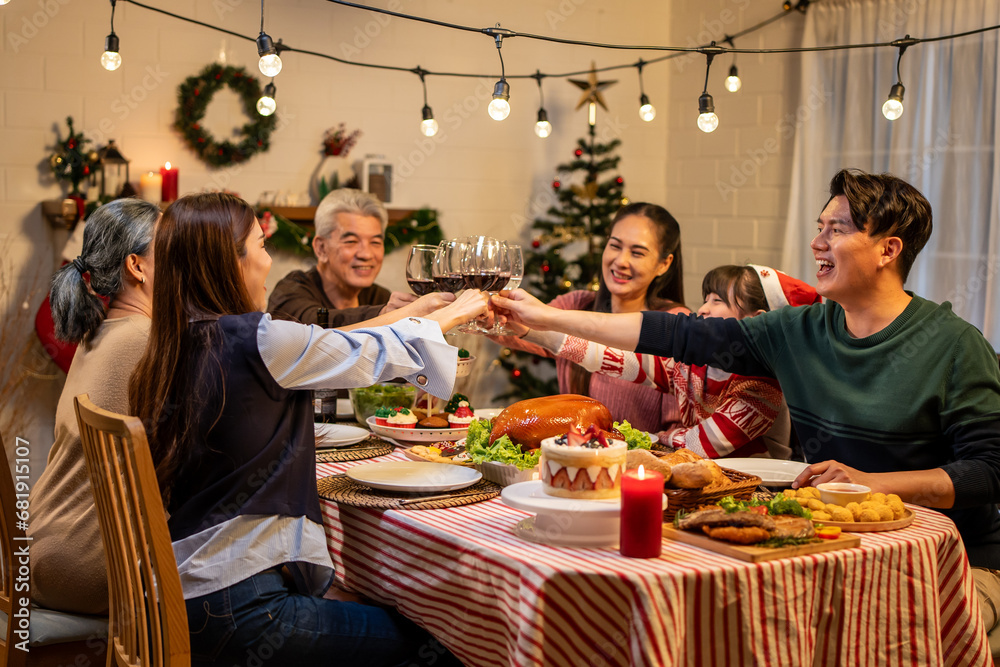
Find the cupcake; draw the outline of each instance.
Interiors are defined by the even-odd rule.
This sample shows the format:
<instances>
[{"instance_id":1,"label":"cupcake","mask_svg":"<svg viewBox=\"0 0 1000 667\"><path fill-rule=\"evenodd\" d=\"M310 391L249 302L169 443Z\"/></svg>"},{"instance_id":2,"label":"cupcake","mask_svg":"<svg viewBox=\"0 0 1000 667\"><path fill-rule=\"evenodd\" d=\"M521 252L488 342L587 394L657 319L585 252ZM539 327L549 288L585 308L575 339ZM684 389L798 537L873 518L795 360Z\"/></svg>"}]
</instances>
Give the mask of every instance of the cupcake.
<instances>
[{"instance_id":1,"label":"cupcake","mask_svg":"<svg viewBox=\"0 0 1000 667\"><path fill-rule=\"evenodd\" d=\"M466 401L462 401L454 412L448 414L448 421L451 428L466 428L475 418L473 411Z\"/></svg>"},{"instance_id":2,"label":"cupcake","mask_svg":"<svg viewBox=\"0 0 1000 667\"><path fill-rule=\"evenodd\" d=\"M377 425L384 426L388 426L388 418L393 414L391 408L384 406L380 406L375 412L375 420Z\"/></svg>"},{"instance_id":3,"label":"cupcake","mask_svg":"<svg viewBox=\"0 0 1000 667\"><path fill-rule=\"evenodd\" d=\"M407 428L411 429L415 428L418 420L416 416L408 408L398 407L392 409L392 413L387 420L387 426L398 428Z\"/></svg>"}]
</instances>

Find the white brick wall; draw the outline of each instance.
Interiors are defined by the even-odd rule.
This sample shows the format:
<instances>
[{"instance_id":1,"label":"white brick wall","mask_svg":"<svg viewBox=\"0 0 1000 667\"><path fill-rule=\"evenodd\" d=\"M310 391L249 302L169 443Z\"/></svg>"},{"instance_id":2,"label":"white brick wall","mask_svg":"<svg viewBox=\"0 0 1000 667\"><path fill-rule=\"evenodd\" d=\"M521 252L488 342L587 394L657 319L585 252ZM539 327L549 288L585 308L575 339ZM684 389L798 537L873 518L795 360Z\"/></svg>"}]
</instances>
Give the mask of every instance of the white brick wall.
<instances>
[{"instance_id":1,"label":"white brick wall","mask_svg":"<svg viewBox=\"0 0 1000 667\"><path fill-rule=\"evenodd\" d=\"M512 80L512 115L502 124L489 119L484 108L500 67L492 41L482 35L462 34L394 18L382 27L375 15L315 0L268 3L266 31L298 47L347 56L364 61L445 70L491 72L487 79L428 78L429 101L442 127L436 141L428 142L418 131L422 101L419 80L413 75L354 68L298 54L286 54L284 70L276 79L279 111L286 125L273 136L271 150L233 171L212 171L197 161L171 128L178 84L215 59L225 38L231 62L257 72L254 45L122 3L115 22L125 64L109 74L98 65L110 14L106 2L53 0L60 9L23 44L20 37L40 5L18 1L0 8L3 41L0 99L0 233L29 234L31 253L18 253L25 264L52 272L66 236L42 222L38 201L60 196L61 188L49 180L44 161L67 114L102 144L113 137L130 160L133 179L169 160L179 168L182 194L224 183L252 202L264 191L307 192L309 177L318 163L322 131L341 122L364 133L350 160L376 152L395 162L397 173L413 172L397 184L395 207L437 207L446 234L488 233L515 239L512 220L531 219L540 211L532 203L548 194L556 165L571 158L576 139L586 132L586 110L574 111L580 90L560 78L544 80L545 105L556 131L544 142L532 133L539 98L534 80ZM645 88L659 112L652 124L638 120L638 79L633 68L601 74L619 82L605 93L611 110L599 117L621 134L621 169L629 198L663 203L679 218L684 232L689 305L697 307L702 274L720 262L775 261L780 249L791 143L787 140L725 201L717 188L752 151L777 134L776 123L795 103L796 57L738 58L744 89L734 97L721 87L731 58L715 62L710 86L721 122L717 133L703 136L694 125L704 72L703 56L645 68ZM499 5L403 0L401 11L479 26L500 24L521 31L609 42L692 44L742 28L768 16L773 7L749 6L747 0L716 0L706 3L637 1L625 6L605 0L513 0ZM635 53L559 46L518 38L505 40L503 50L507 73L564 72L635 61ZM235 0L218 3L175 0L170 9L250 36L258 28L257 4ZM737 45L781 46L798 43L798 17L790 17ZM50 403L36 405L35 441L50 439L55 390ZM380 283L404 289L401 255L389 256ZM296 263L280 257L271 273L271 285ZM497 348L487 343L481 353L485 371ZM35 309L43 294L30 295Z\"/></svg>"}]
</instances>

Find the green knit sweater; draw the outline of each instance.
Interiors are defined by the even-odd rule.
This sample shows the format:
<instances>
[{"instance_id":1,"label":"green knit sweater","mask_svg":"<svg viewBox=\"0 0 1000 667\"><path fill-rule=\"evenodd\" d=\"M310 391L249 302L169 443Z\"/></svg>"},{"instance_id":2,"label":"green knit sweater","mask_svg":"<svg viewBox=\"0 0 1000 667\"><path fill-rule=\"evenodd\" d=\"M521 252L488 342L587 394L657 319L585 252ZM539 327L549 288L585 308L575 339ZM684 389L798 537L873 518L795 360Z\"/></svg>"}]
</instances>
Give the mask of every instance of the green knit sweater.
<instances>
[{"instance_id":1,"label":"green knit sweater","mask_svg":"<svg viewBox=\"0 0 1000 667\"><path fill-rule=\"evenodd\" d=\"M1000 370L995 352L977 329L952 313L950 303L939 305L914 295L905 310L888 327L867 338L853 339L846 330L844 310L836 303L780 310L739 321L645 313L637 351L672 356L686 363L713 365L739 374L777 377L785 396L807 462L833 459L868 473L942 468L950 475L955 487L955 507L945 512L958 524L973 564L1000 569L1000 517L995 506L1000 500Z\"/></svg>"}]
</instances>

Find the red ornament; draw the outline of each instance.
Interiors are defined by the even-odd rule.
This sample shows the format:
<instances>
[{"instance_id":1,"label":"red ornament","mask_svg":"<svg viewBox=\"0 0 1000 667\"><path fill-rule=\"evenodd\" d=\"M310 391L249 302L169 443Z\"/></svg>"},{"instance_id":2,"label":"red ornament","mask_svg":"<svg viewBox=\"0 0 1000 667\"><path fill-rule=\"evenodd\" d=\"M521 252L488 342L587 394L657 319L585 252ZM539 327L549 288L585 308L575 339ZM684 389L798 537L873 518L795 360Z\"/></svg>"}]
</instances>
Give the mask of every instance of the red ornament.
<instances>
[{"instance_id":1,"label":"red ornament","mask_svg":"<svg viewBox=\"0 0 1000 667\"><path fill-rule=\"evenodd\" d=\"M561 184L559 180L554 180L552 183L552 188L558 190L561 186Z\"/></svg>"},{"instance_id":2,"label":"red ornament","mask_svg":"<svg viewBox=\"0 0 1000 667\"><path fill-rule=\"evenodd\" d=\"M221 148L219 149L218 150L218 155L223 155L223 149Z\"/></svg>"},{"instance_id":3,"label":"red ornament","mask_svg":"<svg viewBox=\"0 0 1000 667\"><path fill-rule=\"evenodd\" d=\"M200 125L196 123L192 125L192 129L197 130L201 129L200 128Z\"/></svg>"},{"instance_id":4,"label":"red ornament","mask_svg":"<svg viewBox=\"0 0 1000 667\"><path fill-rule=\"evenodd\" d=\"M539 248L541 244L539 240L536 239L532 241L532 247L537 249L538 248Z\"/></svg>"},{"instance_id":5,"label":"red ornament","mask_svg":"<svg viewBox=\"0 0 1000 667\"><path fill-rule=\"evenodd\" d=\"M258 146L262 146L263 144L263 142L259 140L258 139L257 144Z\"/></svg>"},{"instance_id":6,"label":"red ornament","mask_svg":"<svg viewBox=\"0 0 1000 667\"><path fill-rule=\"evenodd\" d=\"M76 146L76 141L73 139L69 139L67 143L67 147L70 149L74 149Z\"/></svg>"},{"instance_id":7,"label":"red ornament","mask_svg":"<svg viewBox=\"0 0 1000 667\"><path fill-rule=\"evenodd\" d=\"M623 177L620 176L616 178L616 182L618 185L622 185L624 182L624 181Z\"/></svg>"},{"instance_id":8,"label":"red ornament","mask_svg":"<svg viewBox=\"0 0 1000 667\"><path fill-rule=\"evenodd\" d=\"M542 267L543 272L547 273L548 272L550 271L550 267L546 262Z\"/></svg>"},{"instance_id":9,"label":"red ornament","mask_svg":"<svg viewBox=\"0 0 1000 667\"><path fill-rule=\"evenodd\" d=\"M215 76L216 81L217 80L221 79L222 74L221 73L217 73Z\"/></svg>"},{"instance_id":10,"label":"red ornament","mask_svg":"<svg viewBox=\"0 0 1000 667\"><path fill-rule=\"evenodd\" d=\"M88 166L84 166L83 171L84 175L89 175L90 173L90 167Z\"/></svg>"},{"instance_id":11,"label":"red ornament","mask_svg":"<svg viewBox=\"0 0 1000 667\"><path fill-rule=\"evenodd\" d=\"M200 94L200 90L199 89L195 89L194 91L194 95L197 96Z\"/></svg>"},{"instance_id":12,"label":"red ornament","mask_svg":"<svg viewBox=\"0 0 1000 667\"><path fill-rule=\"evenodd\" d=\"M583 153L582 149L578 148L574 151L575 156L577 157L581 157Z\"/></svg>"},{"instance_id":13,"label":"red ornament","mask_svg":"<svg viewBox=\"0 0 1000 667\"><path fill-rule=\"evenodd\" d=\"M204 137L198 137L198 142L200 143L204 143L205 140Z\"/></svg>"},{"instance_id":14,"label":"red ornament","mask_svg":"<svg viewBox=\"0 0 1000 667\"><path fill-rule=\"evenodd\" d=\"M511 374L513 378L517 379L521 376L522 372L518 369L514 369Z\"/></svg>"}]
</instances>

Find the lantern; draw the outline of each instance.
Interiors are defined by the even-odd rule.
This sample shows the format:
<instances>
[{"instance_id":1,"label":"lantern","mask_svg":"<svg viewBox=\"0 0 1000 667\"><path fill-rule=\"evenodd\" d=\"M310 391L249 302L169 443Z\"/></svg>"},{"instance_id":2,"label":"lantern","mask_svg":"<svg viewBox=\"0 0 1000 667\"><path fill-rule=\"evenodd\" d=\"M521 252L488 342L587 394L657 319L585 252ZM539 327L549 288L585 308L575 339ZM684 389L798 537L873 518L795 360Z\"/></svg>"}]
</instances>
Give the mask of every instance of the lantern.
<instances>
[{"instance_id":1,"label":"lantern","mask_svg":"<svg viewBox=\"0 0 1000 667\"><path fill-rule=\"evenodd\" d=\"M109 140L108 144L99 153L100 157L101 181L100 193L102 200L119 198L122 190L129 181L129 160L122 155L113 140Z\"/></svg>"}]
</instances>

